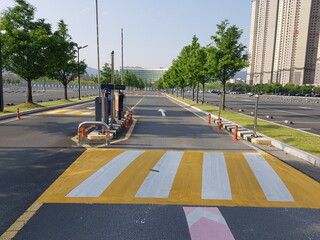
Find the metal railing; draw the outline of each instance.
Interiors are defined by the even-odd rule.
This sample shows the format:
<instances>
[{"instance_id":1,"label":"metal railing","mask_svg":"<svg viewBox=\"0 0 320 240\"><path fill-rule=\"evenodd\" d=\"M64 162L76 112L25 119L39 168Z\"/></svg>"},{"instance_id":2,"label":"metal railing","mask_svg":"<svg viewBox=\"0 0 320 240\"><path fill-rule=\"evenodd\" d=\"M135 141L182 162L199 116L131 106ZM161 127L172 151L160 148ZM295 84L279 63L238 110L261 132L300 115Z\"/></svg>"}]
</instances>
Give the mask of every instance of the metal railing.
<instances>
[{"instance_id":1,"label":"metal railing","mask_svg":"<svg viewBox=\"0 0 320 240\"><path fill-rule=\"evenodd\" d=\"M81 145L82 143L82 128L89 127L97 127L101 126L102 135L103 134L105 134L106 138L106 144L107 146L110 145L110 128L105 122L99 121L83 121L85 122L81 122L78 127L78 144Z\"/></svg>"}]
</instances>

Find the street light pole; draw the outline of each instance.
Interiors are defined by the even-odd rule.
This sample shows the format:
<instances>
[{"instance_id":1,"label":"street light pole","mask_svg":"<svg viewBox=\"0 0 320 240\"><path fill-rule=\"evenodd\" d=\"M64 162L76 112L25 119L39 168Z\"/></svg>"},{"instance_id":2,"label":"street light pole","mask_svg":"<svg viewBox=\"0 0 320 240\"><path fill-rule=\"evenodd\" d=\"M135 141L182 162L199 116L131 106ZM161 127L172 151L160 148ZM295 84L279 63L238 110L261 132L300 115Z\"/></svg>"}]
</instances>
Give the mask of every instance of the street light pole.
<instances>
[{"instance_id":1,"label":"street light pole","mask_svg":"<svg viewBox=\"0 0 320 240\"><path fill-rule=\"evenodd\" d=\"M123 28L121 28L121 83L123 86L124 82L124 78L123 80L124 75L123 70Z\"/></svg>"},{"instance_id":2,"label":"street light pole","mask_svg":"<svg viewBox=\"0 0 320 240\"><path fill-rule=\"evenodd\" d=\"M2 34L0 29L0 112L3 112L4 110L4 105L3 90L3 86L2 69Z\"/></svg>"},{"instance_id":3,"label":"street light pole","mask_svg":"<svg viewBox=\"0 0 320 240\"><path fill-rule=\"evenodd\" d=\"M259 95L257 94L255 95L256 101L255 105L254 120L254 130L253 128L254 132L254 137L257 137L256 129L257 127L257 123L258 107Z\"/></svg>"},{"instance_id":4,"label":"street light pole","mask_svg":"<svg viewBox=\"0 0 320 240\"><path fill-rule=\"evenodd\" d=\"M100 78L100 61L99 44L99 26L98 9L98 0L96 0L96 30L97 46L97 56L98 72L98 95L99 99L101 97L101 93Z\"/></svg>"},{"instance_id":5,"label":"street light pole","mask_svg":"<svg viewBox=\"0 0 320 240\"><path fill-rule=\"evenodd\" d=\"M78 61L78 99L81 100L80 95L81 97L80 87L81 89L80 78L80 62L79 53L80 51L78 50L83 49L85 48L89 45L81 46L76 45L77 49Z\"/></svg>"}]
</instances>

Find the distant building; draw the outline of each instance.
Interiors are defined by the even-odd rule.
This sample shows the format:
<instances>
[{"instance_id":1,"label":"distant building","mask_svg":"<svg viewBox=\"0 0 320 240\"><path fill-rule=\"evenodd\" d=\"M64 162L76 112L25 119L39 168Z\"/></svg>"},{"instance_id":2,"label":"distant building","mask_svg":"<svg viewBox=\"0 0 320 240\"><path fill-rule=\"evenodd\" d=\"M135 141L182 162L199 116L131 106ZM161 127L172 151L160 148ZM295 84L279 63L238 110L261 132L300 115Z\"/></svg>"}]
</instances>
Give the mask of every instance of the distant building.
<instances>
[{"instance_id":1,"label":"distant building","mask_svg":"<svg viewBox=\"0 0 320 240\"><path fill-rule=\"evenodd\" d=\"M269 83L282 83L280 84L293 83L299 85L309 84L320 85L320 53L319 49L320 23L320 0L252 0L252 13L250 43L249 51L250 57L250 66L247 73L247 80L250 84Z\"/></svg>"},{"instance_id":2,"label":"distant building","mask_svg":"<svg viewBox=\"0 0 320 240\"><path fill-rule=\"evenodd\" d=\"M240 79L242 78L237 78L235 79L231 79L227 81L230 83L241 84L245 84L245 80Z\"/></svg>"},{"instance_id":3,"label":"distant building","mask_svg":"<svg viewBox=\"0 0 320 240\"><path fill-rule=\"evenodd\" d=\"M150 69L139 67L124 67L124 75L126 71L136 75L138 77L147 80L151 83L153 83L159 80L164 73L169 69L165 68L162 68Z\"/></svg>"}]
</instances>

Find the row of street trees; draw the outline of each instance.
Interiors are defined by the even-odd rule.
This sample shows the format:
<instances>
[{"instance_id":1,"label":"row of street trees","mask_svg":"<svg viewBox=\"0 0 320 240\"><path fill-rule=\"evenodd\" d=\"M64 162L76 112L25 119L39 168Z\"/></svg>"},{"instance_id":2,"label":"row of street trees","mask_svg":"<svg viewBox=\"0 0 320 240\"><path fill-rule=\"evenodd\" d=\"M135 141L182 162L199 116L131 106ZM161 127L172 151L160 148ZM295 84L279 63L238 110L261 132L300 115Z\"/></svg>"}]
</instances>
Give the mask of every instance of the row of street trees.
<instances>
[{"instance_id":1,"label":"row of street trees","mask_svg":"<svg viewBox=\"0 0 320 240\"><path fill-rule=\"evenodd\" d=\"M65 89L65 99L68 99L67 94L67 84L74 79L78 73L83 74L87 66L82 60L79 65L75 60L76 50L77 45L72 39L68 32L67 26L62 19L59 21L57 30L53 32L50 24L46 23L44 19L35 19L35 7L31 5L24 0L15 0L15 6L3 11L0 20L0 24L2 47L2 53L4 69L16 74L26 81L28 85L27 98L27 103L32 103L32 81L45 76L57 80L63 84Z\"/></svg>"},{"instance_id":2,"label":"row of street trees","mask_svg":"<svg viewBox=\"0 0 320 240\"><path fill-rule=\"evenodd\" d=\"M149 81L138 77L134 74L127 71L124 73L123 80L123 84L127 86L139 88L143 88L151 86L149 85L151 84L147 82ZM111 67L107 62L103 67L101 73L101 83L111 83ZM114 78L115 84L119 84L118 85L122 84L121 81L121 75L119 70L116 70L114 73ZM96 83L98 82L97 78L95 78L94 81Z\"/></svg>"},{"instance_id":3,"label":"row of street trees","mask_svg":"<svg viewBox=\"0 0 320 240\"><path fill-rule=\"evenodd\" d=\"M193 101L195 98L195 89L202 85L203 90L206 83L215 81L219 81L222 86L222 101L221 105L223 110L225 105L225 98L226 82L231 78L239 71L248 66L249 66L248 57L245 46L239 42L242 32L239 28L234 25L230 25L228 20L223 20L217 27L216 35L211 36L212 43L205 47L201 47L196 36L193 36L191 44L182 48L179 56L172 62L172 66L168 70L157 83L157 88L161 89L166 88L180 88L181 90L182 97L184 97L184 89L187 87L192 88L193 96ZM203 91L202 100L202 104L204 101L204 93ZM198 90L196 99L198 103Z\"/></svg>"}]
</instances>

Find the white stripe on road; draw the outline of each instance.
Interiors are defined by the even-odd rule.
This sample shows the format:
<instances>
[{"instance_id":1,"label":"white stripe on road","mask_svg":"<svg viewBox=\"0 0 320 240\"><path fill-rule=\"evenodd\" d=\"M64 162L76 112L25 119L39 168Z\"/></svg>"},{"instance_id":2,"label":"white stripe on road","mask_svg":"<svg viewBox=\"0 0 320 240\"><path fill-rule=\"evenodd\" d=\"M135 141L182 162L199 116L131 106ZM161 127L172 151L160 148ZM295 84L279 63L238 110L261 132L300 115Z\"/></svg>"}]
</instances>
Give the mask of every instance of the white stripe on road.
<instances>
[{"instance_id":1,"label":"white stripe on road","mask_svg":"<svg viewBox=\"0 0 320 240\"><path fill-rule=\"evenodd\" d=\"M64 113L65 114L71 114L79 112L82 112L84 110L77 110L73 111Z\"/></svg>"},{"instance_id":2,"label":"white stripe on road","mask_svg":"<svg viewBox=\"0 0 320 240\"><path fill-rule=\"evenodd\" d=\"M56 110L48 112L46 113L51 114L52 114L60 112L70 111L70 109L58 109L60 110Z\"/></svg>"},{"instance_id":3,"label":"white stripe on road","mask_svg":"<svg viewBox=\"0 0 320 240\"><path fill-rule=\"evenodd\" d=\"M145 151L126 151L113 159L97 171L75 188L71 192L66 195L66 197L99 197L105 190L123 170L132 162Z\"/></svg>"},{"instance_id":4,"label":"white stripe on road","mask_svg":"<svg viewBox=\"0 0 320 240\"><path fill-rule=\"evenodd\" d=\"M87 115L94 114L96 112L94 111L89 111L91 112L87 112L80 114L83 115Z\"/></svg>"},{"instance_id":5,"label":"white stripe on road","mask_svg":"<svg viewBox=\"0 0 320 240\"><path fill-rule=\"evenodd\" d=\"M166 152L155 166L151 171L138 191L135 197L146 198L168 198L173 182L181 160L184 153L182 152Z\"/></svg>"},{"instance_id":6,"label":"white stripe on road","mask_svg":"<svg viewBox=\"0 0 320 240\"><path fill-rule=\"evenodd\" d=\"M211 199L228 200L232 200L230 185L227 168L225 161L224 154L222 153L204 153L203 165L202 178L202 199Z\"/></svg>"},{"instance_id":7,"label":"white stripe on road","mask_svg":"<svg viewBox=\"0 0 320 240\"><path fill-rule=\"evenodd\" d=\"M257 179L268 201L295 201L285 185L273 169L263 157L263 156L258 153L243 153L243 154L251 168Z\"/></svg>"}]
</instances>

